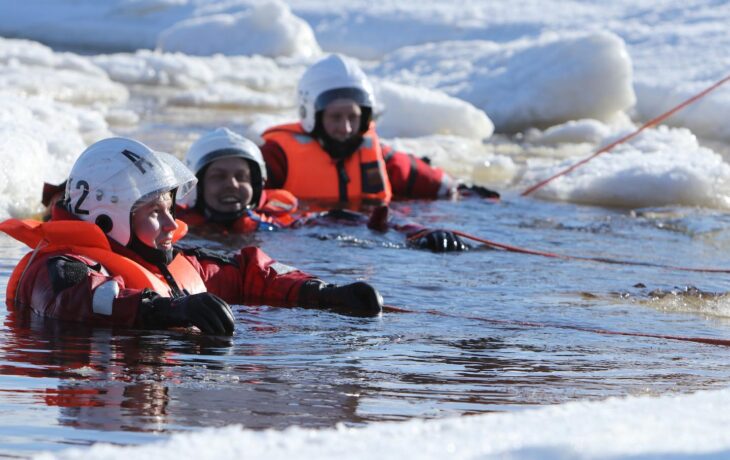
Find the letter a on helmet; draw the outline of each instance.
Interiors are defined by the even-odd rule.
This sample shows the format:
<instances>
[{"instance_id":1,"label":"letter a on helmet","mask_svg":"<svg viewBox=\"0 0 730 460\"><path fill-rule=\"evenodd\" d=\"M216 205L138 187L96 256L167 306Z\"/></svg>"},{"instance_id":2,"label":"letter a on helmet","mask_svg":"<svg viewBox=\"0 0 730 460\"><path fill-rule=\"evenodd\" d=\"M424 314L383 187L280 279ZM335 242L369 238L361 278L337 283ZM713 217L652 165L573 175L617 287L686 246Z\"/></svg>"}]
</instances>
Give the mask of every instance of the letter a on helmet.
<instances>
[{"instance_id":1,"label":"letter a on helmet","mask_svg":"<svg viewBox=\"0 0 730 460\"><path fill-rule=\"evenodd\" d=\"M123 245L128 245L131 235L130 214L138 202L145 201L168 191L177 190L176 196L181 197L188 193L194 186L197 180L184 164L171 155L154 151L142 143L128 138L108 138L91 145L82 153L73 166L67 185L66 194L70 211L82 220L95 223L113 239Z\"/></svg>"},{"instance_id":2,"label":"letter a on helmet","mask_svg":"<svg viewBox=\"0 0 730 460\"><path fill-rule=\"evenodd\" d=\"M373 88L367 77L355 61L340 55L333 54L317 62L307 69L301 78L298 87L299 106L301 125L306 132L313 132L316 122L316 113L324 109L331 102L337 99L351 99L364 108L370 109L367 113L371 113L375 103ZM366 128L369 120L364 124Z\"/></svg>"}]
</instances>

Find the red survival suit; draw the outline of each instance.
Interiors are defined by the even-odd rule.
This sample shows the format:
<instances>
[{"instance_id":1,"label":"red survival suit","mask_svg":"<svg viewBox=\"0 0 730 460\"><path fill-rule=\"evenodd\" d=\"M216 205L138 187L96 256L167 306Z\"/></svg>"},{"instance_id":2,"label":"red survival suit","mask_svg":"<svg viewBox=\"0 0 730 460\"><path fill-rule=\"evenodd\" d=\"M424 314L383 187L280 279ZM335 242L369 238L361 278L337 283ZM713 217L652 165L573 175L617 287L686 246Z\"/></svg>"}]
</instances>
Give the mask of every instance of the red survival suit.
<instances>
[{"instance_id":1,"label":"red survival suit","mask_svg":"<svg viewBox=\"0 0 730 460\"><path fill-rule=\"evenodd\" d=\"M89 323L94 325L131 327L137 325L137 312L142 295L150 289L163 296L170 296L172 288L166 277L171 275L174 284L192 294L206 290L233 304L269 302L293 303L297 301L301 285L314 278L310 275L274 261L258 248L252 247L243 248L238 254L227 256L212 254L200 249L176 250L174 259L166 268L168 273L164 275L160 268L145 261L134 252L111 240L94 224L78 220L60 207L54 207L52 221L44 223L30 220L10 219L0 223L0 230L35 249L19 262L9 279L6 300L8 308L28 308L42 316L63 320ZM95 313L92 306L94 289L111 280L118 282L119 291L108 314ZM76 282L70 284L56 268L66 261L83 263L88 268ZM180 227L176 233L175 241L185 235L188 226L179 221Z\"/></svg>"},{"instance_id":2,"label":"red survival suit","mask_svg":"<svg viewBox=\"0 0 730 460\"><path fill-rule=\"evenodd\" d=\"M340 199L345 193L347 200L372 199L388 202L392 196L403 198L435 198L446 195L454 183L440 168L431 167L427 162L412 155L396 151L380 142L373 122L363 137L363 144L356 152L345 160L345 175L338 173L337 162L330 157L316 138L305 132L298 122L273 127L264 132L263 137L266 142L261 149L267 168L268 177L266 187L287 189L301 199Z\"/></svg>"},{"instance_id":3,"label":"red survival suit","mask_svg":"<svg viewBox=\"0 0 730 460\"><path fill-rule=\"evenodd\" d=\"M226 227L224 230L233 233L251 233L257 231L270 231L291 226L297 220L294 214L298 208L298 200L291 192L281 189L262 190L260 204L256 210L249 210L242 216ZM176 206L176 216L190 226L195 227L205 225L210 223L200 211L194 207Z\"/></svg>"}]
</instances>

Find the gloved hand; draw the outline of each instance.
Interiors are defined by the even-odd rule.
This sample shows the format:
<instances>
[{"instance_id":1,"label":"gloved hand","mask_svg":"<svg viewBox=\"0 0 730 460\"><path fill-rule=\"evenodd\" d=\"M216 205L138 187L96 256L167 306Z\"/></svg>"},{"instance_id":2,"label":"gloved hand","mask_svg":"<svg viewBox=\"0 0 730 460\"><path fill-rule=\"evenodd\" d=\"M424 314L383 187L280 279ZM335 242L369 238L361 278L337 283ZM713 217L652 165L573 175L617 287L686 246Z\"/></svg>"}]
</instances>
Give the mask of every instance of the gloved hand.
<instances>
[{"instance_id":1,"label":"gloved hand","mask_svg":"<svg viewBox=\"0 0 730 460\"><path fill-rule=\"evenodd\" d=\"M389 227L388 223L390 211L389 207L386 205L382 205L384 206L379 206L374 209L373 210L368 220L367 227L372 230L383 232L387 231Z\"/></svg>"},{"instance_id":2,"label":"gloved hand","mask_svg":"<svg viewBox=\"0 0 730 460\"><path fill-rule=\"evenodd\" d=\"M300 303L306 307L327 309L345 315L360 317L371 317L378 316L382 311L383 299L376 289L368 283L362 282L357 282L342 286L331 284L325 284L320 281L311 281L304 285L300 294Z\"/></svg>"},{"instance_id":3,"label":"gloved hand","mask_svg":"<svg viewBox=\"0 0 730 460\"><path fill-rule=\"evenodd\" d=\"M407 237L407 244L412 247L420 249L427 249L436 252L440 252L463 251L468 250L469 246L456 234L448 230L430 229L423 229Z\"/></svg>"},{"instance_id":4,"label":"gloved hand","mask_svg":"<svg viewBox=\"0 0 730 460\"><path fill-rule=\"evenodd\" d=\"M499 199L500 195L498 192L491 190L485 187L476 185L472 185L460 184L457 188L458 192L462 195L467 196L475 194L482 198L486 198Z\"/></svg>"},{"instance_id":5,"label":"gloved hand","mask_svg":"<svg viewBox=\"0 0 730 460\"><path fill-rule=\"evenodd\" d=\"M350 210L344 209L329 209L331 210L321 213L322 217L328 218L332 220L345 222L362 223L368 217L361 213Z\"/></svg>"},{"instance_id":6,"label":"gloved hand","mask_svg":"<svg viewBox=\"0 0 730 460\"><path fill-rule=\"evenodd\" d=\"M183 327L196 326L203 334L222 335L232 335L234 330L234 319L230 306L216 295L206 292L186 296L174 299L160 296L154 296L141 301L139 308L142 326L151 329L164 329L170 327Z\"/></svg>"}]
</instances>

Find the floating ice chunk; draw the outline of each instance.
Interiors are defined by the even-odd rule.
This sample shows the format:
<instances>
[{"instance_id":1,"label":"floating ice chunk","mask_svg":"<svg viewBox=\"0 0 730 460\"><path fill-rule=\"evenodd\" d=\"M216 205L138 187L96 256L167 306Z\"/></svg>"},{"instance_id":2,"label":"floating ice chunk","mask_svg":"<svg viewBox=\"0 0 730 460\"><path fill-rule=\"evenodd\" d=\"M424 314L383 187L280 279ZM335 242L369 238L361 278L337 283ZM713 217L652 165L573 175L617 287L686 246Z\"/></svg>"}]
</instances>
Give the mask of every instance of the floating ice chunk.
<instances>
[{"instance_id":1,"label":"floating ice chunk","mask_svg":"<svg viewBox=\"0 0 730 460\"><path fill-rule=\"evenodd\" d=\"M303 20L293 15L290 8L284 3L278 0L274 0L254 5L249 9L228 14L219 14L192 18L178 23L161 33L158 42L158 48L165 51L175 51L198 55L211 55L217 53L228 55L259 55L268 56L311 57L319 55L321 51L310 26Z\"/></svg>"},{"instance_id":2,"label":"floating ice chunk","mask_svg":"<svg viewBox=\"0 0 730 460\"><path fill-rule=\"evenodd\" d=\"M687 129L662 126L656 129L649 129L629 142L618 146L568 174L555 180L536 192L539 197L581 203L625 207L639 207L673 205L701 206L730 209L730 165L718 154L707 148L700 146L695 136ZM530 166L530 161L523 180L530 185L575 163L578 159L573 158L546 168ZM614 140L606 139L604 144Z\"/></svg>"},{"instance_id":3,"label":"floating ice chunk","mask_svg":"<svg viewBox=\"0 0 730 460\"><path fill-rule=\"evenodd\" d=\"M383 81L376 88L378 99L385 106L385 111L378 121L378 130L380 135L387 137L414 137L437 134L447 134L480 139L488 138L492 135L494 127L487 114L465 101L449 96L442 92L423 88L412 87Z\"/></svg>"},{"instance_id":4,"label":"floating ice chunk","mask_svg":"<svg viewBox=\"0 0 730 460\"><path fill-rule=\"evenodd\" d=\"M41 44L25 40L0 39L0 87L4 91L27 95L37 95L75 104L118 103L126 101L129 93L125 87L110 80L104 70L94 65L90 59L70 53L55 53L49 48Z\"/></svg>"},{"instance_id":5,"label":"floating ice chunk","mask_svg":"<svg viewBox=\"0 0 730 460\"><path fill-rule=\"evenodd\" d=\"M550 126L572 120L587 118L609 121L634 104L635 100L632 84L632 66L624 43L618 36L608 33L570 34L546 34L536 39L525 39L504 44L482 41L441 42L405 48L389 54L376 69L377 75L407 84L424 85L463 99L482 109L489 115L498 131L518 131L530 127Z\"/></svg>"},{"instance_id":6,"label":"floating ice chunk","mask_svg":"<svg viewBox=\"0 0 730 460\"><path fill-rule=\"evenodd\" d=\"M139 446L118 446L101 443L82 449L77 447L56 453L49 452L36 456L36 460L70 460L85 459L125 460L130 457L168 459L194 458L204 460L254 459L283 460L293 458L342 459L401 459L405 457L428 460L448 458L469 459L498 458L531 459L560 459L601 458L624 459L649 458L725 458L730 452L730 433L724 428L730 421L730 415L724 409L730 401L730 390L724 389L691 394L613 398L602 401L579 401L527 410L456 417L438 420L415 419L404 422L378 422L355 428L340 425L327 429L316 429L293 426L284 430L257 431L235 426L175 434L160 442Z\"/></svg>"},{"instance_id":7,"label":"floating ice chunk","mask_svg":"<svg viewBox=\"0 0 730 460\"><path fill-rule=\"evenodd\" d=\"M546 145L555 145L567 143L590 143L597 144L607 137L611 134L611 127L597 120L585 119L581 120L572 120L564 124L553 126L543 131L533 129L526 131L525 140L531 143Z\"/></svg>"},{"instance_id":8,"label":"floating ice chunk","mask_svg":"<svg viewBox=\"0 0 730 460\"><path fill-rule=\"evenodd\" d=\"M44 181L61 182L68 173L73 162L88 144L110 135L103 113L98 111L57 102L43 97L27 97L0 93L0 163L4 165L0 173L0 219L11 216L26 217L40 210L40 195Z\"/></svg>"},{"instance_id":9,"label":"floating ice chunk","mask_svg":"<svg viewBox=\"0 0 730 460\"><path fill-rule=\"evenodd\" d=\"M665 123L675 126L681 126L689 128L698 136L730 143L730 87L730 81L673 115ZM703 81L684 85L654 84L639 83L635 84L637 95L636 113L642 118L647 120L656 117L712 85L713 81Z\"/></svg>"}]
</instances>

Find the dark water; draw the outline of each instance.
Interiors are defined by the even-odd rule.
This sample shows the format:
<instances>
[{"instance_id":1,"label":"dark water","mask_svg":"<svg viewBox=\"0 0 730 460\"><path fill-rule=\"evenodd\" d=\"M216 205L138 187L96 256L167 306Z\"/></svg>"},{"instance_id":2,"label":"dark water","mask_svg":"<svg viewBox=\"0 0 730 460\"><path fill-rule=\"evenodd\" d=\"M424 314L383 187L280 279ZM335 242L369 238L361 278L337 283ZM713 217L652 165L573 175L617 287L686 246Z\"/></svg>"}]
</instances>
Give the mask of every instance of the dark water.
<instances>
[{"instance_id":1,"label":"dark water","mask_svg":"<svg viewBox=\"0 0 730 460\"><path fill-rule=\"evenodd\" d=\"M17 456L102 441L124 444L147 442L173 432L237 423L256 429L291 426L328 427L341 422L349 425L514 410L581 399L603 399L610 396L681 393L725 386L730 373L726 347L662 339L601 334L569 327L671 335L730 338L730 300L684 291L687 285L718 294L726 289L728 275L695 273L649 267L614 265L546 258L480 248L457 254L437 254L405 248L398 232L378 233L362 227L336 224L260 235L254 241L273 257L340 284L361 278L377 285L388 303L417 313L386 313L381 319L355 319L319 311L265 307L237 307L238 329L230 344L192 335L97 329L0 313L0 455ZM639 260L672 265L730 267L728 217L721 213L695 209L619 210L562 204L509 196L499 205L469 199L460 202L400 203L395 207L426 224L459 229L504 243L569 254ZM4 293L9 272L25 250L3 235L0 239L0 287ZM234 238L206 244L236 248L246 241ZM439 317L428 310L452 314Z\"/></svg>"}]
</instances>

